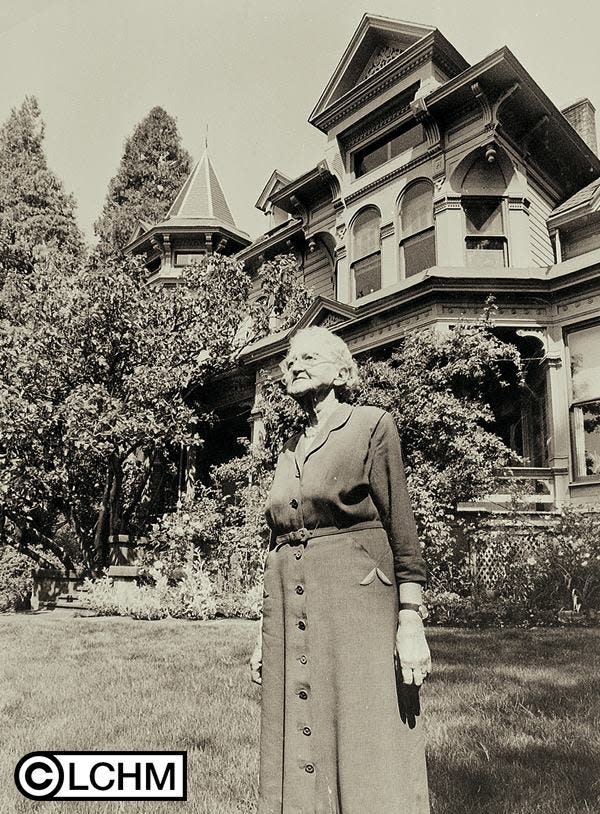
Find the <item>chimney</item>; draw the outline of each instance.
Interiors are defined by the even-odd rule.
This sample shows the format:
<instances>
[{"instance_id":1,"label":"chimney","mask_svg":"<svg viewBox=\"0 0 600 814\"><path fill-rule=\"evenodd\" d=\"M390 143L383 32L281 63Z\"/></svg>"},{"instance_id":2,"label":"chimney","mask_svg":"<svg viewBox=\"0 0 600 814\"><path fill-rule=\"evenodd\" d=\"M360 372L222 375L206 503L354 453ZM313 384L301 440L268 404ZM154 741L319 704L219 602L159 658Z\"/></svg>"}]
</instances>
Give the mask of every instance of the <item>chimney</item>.
<instances>
[{"instance_id":1,"label":"chimney","mask_svg":"<svg viewBox=\"0 0 600 814\"><path fill-rule=\"evenodd\" d=\"M561 111L567 120L576 131L591 150L597 155L598 151L596 133L595 112L595 108L588 98L583 98L573 103Z\"/></svg>"}]
</instances>

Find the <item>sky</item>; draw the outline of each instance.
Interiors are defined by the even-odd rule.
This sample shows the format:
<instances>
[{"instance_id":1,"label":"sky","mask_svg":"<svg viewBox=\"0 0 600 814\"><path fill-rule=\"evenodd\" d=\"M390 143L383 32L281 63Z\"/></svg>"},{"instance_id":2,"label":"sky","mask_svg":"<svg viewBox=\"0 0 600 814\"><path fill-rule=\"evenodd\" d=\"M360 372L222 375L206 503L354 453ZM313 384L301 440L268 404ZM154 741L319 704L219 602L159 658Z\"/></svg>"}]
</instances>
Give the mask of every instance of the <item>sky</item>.
<instances>
[{"instance_id":1,"label":"sky","mask_svg":"<svg viewBox=\"0 0 600 814\"><path fill-rule=\"evenodd\" d=\"M110 178L116 173L126 139L152 106L161 105L176 118L184 145L196 159L201 155L208 125L210 153L238 227L255 237L269 227L264 215L253 206L274 168L293 178L312 167L321 159L326 137L306 121L365 12L437 26L471 64L506 44L559 109L586 95L600 112L599 8L590 0L502 0L496 3L461 0L253 0L27 0L0 0L0 122L29 94L38 97L46 125L45 147L50 165L77 199L79 223L92 242L94 221L100 213Z\"/></svg>"}]
</instances>

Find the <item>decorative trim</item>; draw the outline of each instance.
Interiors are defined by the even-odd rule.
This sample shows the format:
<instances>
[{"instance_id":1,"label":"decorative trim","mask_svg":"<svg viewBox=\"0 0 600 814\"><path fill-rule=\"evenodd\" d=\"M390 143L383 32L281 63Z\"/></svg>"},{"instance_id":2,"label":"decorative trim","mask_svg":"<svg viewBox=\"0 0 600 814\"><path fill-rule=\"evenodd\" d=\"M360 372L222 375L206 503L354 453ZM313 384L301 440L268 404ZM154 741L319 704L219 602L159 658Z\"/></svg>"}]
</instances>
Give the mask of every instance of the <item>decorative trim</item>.
<instances>
[{"instance_id":1,"label":"decorative trim","mask_svg":"<svg viewBox=\"0 0 600 814\"><path fill-rule=\"evenodd\" d=\"M374 134L383 129L389 124L396 123L396 119L402 119L406 114L411 112L411 102L403 102L402 104L394 105L390 110L383 113L354 131L353 129L346 137L340 136L341 141L346 149L350 150ZM410 116L405 117L408 120ZM398 121L399 124L404 122Z\"/></svg>"},{"instance_id":2,"label":"decorative trim","mask_svg":"<svg viewBox=\"0 0 600 814\"><path fill-rule=\"evenodd\" d=\"M384 239L394 235L395 231L395 226L393 221L386 224L382 225L380 231L380 235L381 239Z\"/></svg>"},{"instance_id":3,"label":"decorative trim","mask_svg":"<svg viewBox=\"0 0 600 814\"><path fill-rule=\"evenodd\" d=\"M311 323L313 324L317 324L321 327L330 328L336 325L346 322L348 320L336 314L329 313L323 320L317 323Z\"/></svg>"},{"instance_id":4,"label":"decorative trim","mask_svg":"<svg viewBox=\"0 0 600 814\"><path fill-rule=\"evenodd\" d=\"M425 132L429 153L433 152L437 153L441 148L441 133L438 124L427 107L426 103L424 98L421 97L414 100L411 104L411 108L414 114L416 121L422 124Z\"/></svg>"},{"instance_id":5,"label":"decorative trim","mask_svg":"<svg viewBox=\"0 0 600 814\"><path fill-rule=\"evenodd\" d=\"M387 89L431 59L433 55L433 44L426 51L384 78L371 87L365 89L352 100L348 101L338 109L319 119L314 122L318 127L326 132L338 122L342 120Z\"/></svg>"},{"instance_id":6,"label":"decorative trim","mask_svg":"<svg viewBox=\"0 0 600 814\"><path fill-rule=\"evenodd\" d=\"M440 213L447 210L462 210L462 200L460 195L447 195L434 201L434 216L436 216Z\"/></svg>"},{"instance_id":7,"label":"decorative trim","mask_svg":"<svg viewBox=\"0 0 600 814\"><path fill-rule=\"evenodd\" d=\"M552 368L559 369L563 367L563 360L560 354L546 354L540 362L547 364L547 366Z\"/></svg>"},{"instance_id":8,"label":"decorative trim","mask_svg":"<svg viewBox=\"0 0 600 814\"><path fill-rule=\"evenodd\" d=\"M517 197L509 196L507 200L508 202L508 209L512 211L523 211L529 214L530 205L530 201L526 197L520 196Z\"/></svg>"},{"instance_id":9,"label":"decorative trim","mask_svg":"<svg viewBox=\"0 0 600 814\"><path fill-rule=\"evenodd\" d=\"M471 84L471 89L479 105L484 126L484 129L491 129L493 122L493 114L492 107L485 92L482 88L478 81Z\"/></svg>"},{"instance_id":10,"label":"decorative trim","mask_svg":"<svg viewBox=\"0 0 600 814\"><path fill-rule=\"evenodd\" d=\"M546 308L527 306L517 304L505 306L501 304L494 313L498 317L516 317L521 318L526 317L530 318L533 316L547 318L549 312ZM466 316L481 317L482 305L480 304L473 305L466 302L464 304L454 305L443 303L440 304L440 312L444 315L454 315L457 317Z\"/></svg>"},{"instance_id":11,"label":"decorative trim","mask_svg":"<svg viewBox=\"0 0 600 814\"><path fill-rule=\"evenodd\" d=\"M409 171L428 162L430 159L429 153L425 154L403 165L382 177L372 182L361 189L347 196L345 200L347 205L355 201L395 179Z\"/></svg>"},{"instance_id":12,"label":"decorative trim","mask_svg":"<svg viewBox=\"0 0 600 814\"><path fill-rule=\"evenodd\" d=\"M398 48L390 44L386 44L377 51L373 53L366 67L362 77L359 81L369 78L384 68L398 56L402 54L405 49Z\"/></svg>"},{"instance_id":13,"label":"decorative trim","mask_svg":"<svg viewBox=\"0 0 600 814\"><path fill-rule=\"evenodd\" d=\"M531 337L539 341L544 351L544 357L540 361L546 360L548 356L548 338L546 329L542 328L537 328L530 327L526 328L522 328L515 330L518 337Z\"/></svg>"}]
</instances>

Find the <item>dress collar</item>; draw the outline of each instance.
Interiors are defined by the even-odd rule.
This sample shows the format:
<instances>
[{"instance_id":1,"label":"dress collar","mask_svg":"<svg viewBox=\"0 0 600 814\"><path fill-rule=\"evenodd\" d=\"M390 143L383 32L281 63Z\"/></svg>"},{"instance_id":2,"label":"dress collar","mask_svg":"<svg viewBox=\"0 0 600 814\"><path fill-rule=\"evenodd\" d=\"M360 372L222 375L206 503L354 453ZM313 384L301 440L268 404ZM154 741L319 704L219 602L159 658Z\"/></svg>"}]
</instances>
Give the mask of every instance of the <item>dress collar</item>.
<instances>
[{"instance_id":1,"label":"dress collar","mask_svg":"<svg viewBox=\"0 0 600 814\"><path fill-rule=\"evenodd\" d=\"M342 401L329 415L322 426L312 440L312 444L302 459L296 452L302 434L298 434L294 448L294 452L297 466L301 470L305 464L306 460L326 444L332 432L336 431L346 424L353 410L353 406Z\"/></svg>"}]
</instances>

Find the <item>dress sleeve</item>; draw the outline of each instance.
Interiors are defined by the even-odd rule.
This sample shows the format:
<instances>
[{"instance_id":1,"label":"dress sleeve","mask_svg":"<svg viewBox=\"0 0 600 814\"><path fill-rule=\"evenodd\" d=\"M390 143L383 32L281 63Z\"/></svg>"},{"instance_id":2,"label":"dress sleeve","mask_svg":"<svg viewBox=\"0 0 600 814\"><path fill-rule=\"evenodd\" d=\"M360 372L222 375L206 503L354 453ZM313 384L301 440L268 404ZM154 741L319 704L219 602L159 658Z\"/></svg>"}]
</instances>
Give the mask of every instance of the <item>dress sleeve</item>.
<instances>
[{"instance_id":1,"label":"dress sleeve","mask_svg":"<svg viewBox=\"0 0 600 814\"><path fill-rule=\"evenodd\" d=\"M397 583L408 582L424 583L426 579L426 569L418 537L416 524L410 500L402 458L400 439L393 417L389 412L384 412L371 435L369 454L370 466L369 473L370 493L387 533L394 559L394 569Z\"/></svg>"}]
</instances>

